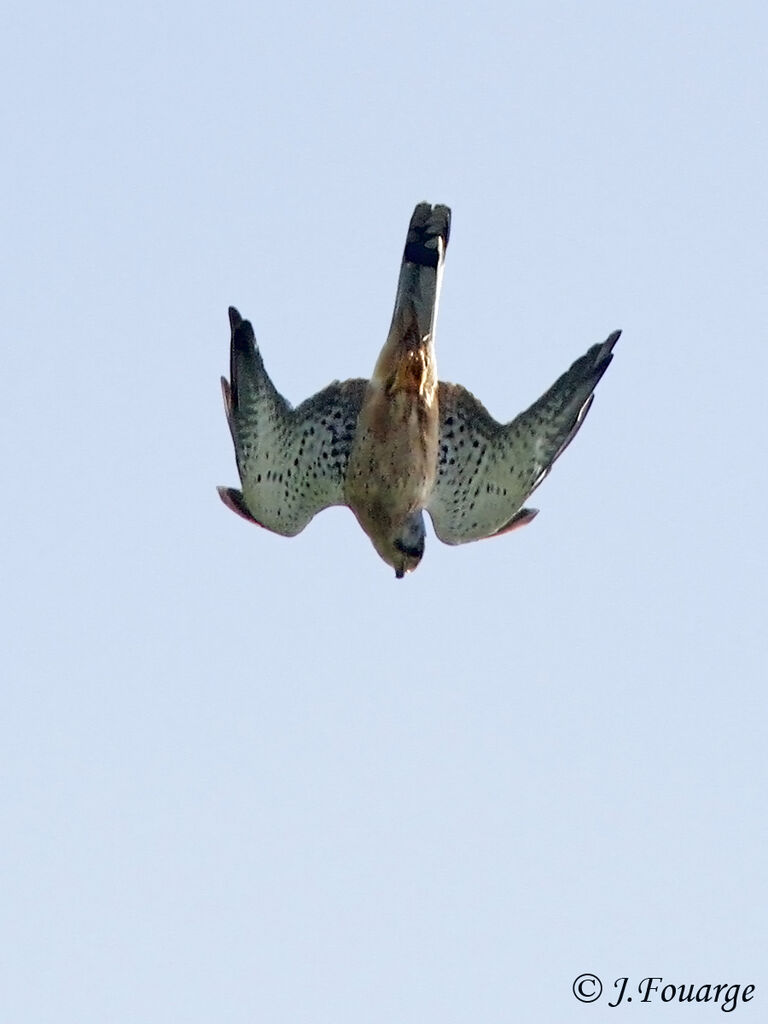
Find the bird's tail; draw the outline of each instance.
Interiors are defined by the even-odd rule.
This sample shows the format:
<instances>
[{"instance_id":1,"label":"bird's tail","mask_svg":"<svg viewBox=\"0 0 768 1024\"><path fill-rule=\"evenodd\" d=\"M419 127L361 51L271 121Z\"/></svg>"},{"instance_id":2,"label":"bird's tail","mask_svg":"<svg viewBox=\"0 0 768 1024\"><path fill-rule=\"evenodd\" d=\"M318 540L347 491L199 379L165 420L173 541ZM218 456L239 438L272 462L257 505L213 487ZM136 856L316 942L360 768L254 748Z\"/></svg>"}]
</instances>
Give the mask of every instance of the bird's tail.
<instances>
[{"instance_id":1,"label":"bird's tail","mask_svg":"<svg viewBox=\"0 0 768 1024\"><path fill-rule=\"evenodd\" d=\"M403 256L403 268L408 264L424 267L437 268L444 257L450 234L451 211L447 206L441 205L432 206L427 203L420 203L415 208L410 221Z\"/></svg>"},{"instance_id":2,"label":"bird's tail","mask_svg":"<svg viewBox=\"0 0 768 1024\"><path fill-rule=\"evenodd\" d=\"M402 357L404 350L412 352L427 349L431 357L445 254L450 232L451 210L446 206L421 203L416 206L410 221L400 271L392 321L387 340L373 377L384 377L392 362Z\"/></svg>"}]
</instances>

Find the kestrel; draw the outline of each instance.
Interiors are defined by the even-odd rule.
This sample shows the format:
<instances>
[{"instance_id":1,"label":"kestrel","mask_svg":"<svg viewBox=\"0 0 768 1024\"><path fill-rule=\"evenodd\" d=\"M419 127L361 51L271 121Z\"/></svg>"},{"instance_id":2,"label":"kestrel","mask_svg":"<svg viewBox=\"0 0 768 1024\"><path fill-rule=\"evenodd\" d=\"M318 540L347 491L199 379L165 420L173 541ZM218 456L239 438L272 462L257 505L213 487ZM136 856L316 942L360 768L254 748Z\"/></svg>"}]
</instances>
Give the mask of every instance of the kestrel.
<instances>
[{"instance_id":1,"label":"kestrel","mask_svg":"<svg viewBox=\"0 0 768 1024\"><path fill-rule=\"evenodd\" d=\"M349 505L382 559L401 577L417 568L425 549L424 509L430 514L436 535L444 542L453 545L500 535L530 522L538 512L523 505L579 430L592 403L594 389L608 367L619 331L589 349L527 410L507 424L497 423L478 400L460 385L438 382L435 355L435 325L451 216L448 206L417 204L409 225L390 330L370 380L336 381L294 409L277 391L265 370L251 324L231 307L230 382L222 378L222 391L243 491L221 486L218 493L229 508L249 521L286 537L298 534L320 510L333 505Z\"/></svg>"}]
</instances>

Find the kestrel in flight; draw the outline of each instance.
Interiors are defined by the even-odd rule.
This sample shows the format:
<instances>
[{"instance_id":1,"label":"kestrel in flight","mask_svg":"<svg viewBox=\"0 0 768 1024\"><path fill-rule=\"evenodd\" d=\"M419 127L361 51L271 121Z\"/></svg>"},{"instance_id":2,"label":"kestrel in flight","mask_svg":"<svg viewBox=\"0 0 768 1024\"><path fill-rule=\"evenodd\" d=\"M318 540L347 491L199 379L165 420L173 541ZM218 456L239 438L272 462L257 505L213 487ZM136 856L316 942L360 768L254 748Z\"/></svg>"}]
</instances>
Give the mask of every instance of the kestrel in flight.
<instances>
[{"instance_id":1,"label":"kestrel in flight","mask_svg":"<svg viewBox=\"0 0 768 1024\"><path fill-rule=\"evenodd\" d=\"M218 493L229 508L251 522L284 536L296 536L320 510L333 505L349 505L382 559L401 577L418 567L425 545L424 509L430 514L437 537L452 545L502 534L531 522L538 510L522 507L578 431L592 403L594 389L608 367L619 330L589 349L527 410L507 424L497 423L478 400L460 385L438 382L435 355L435 325L451 216L448 206L420 203L415 209L408 228L391 326L371 379L336 381L294 409L277 391L265 370L251 324L231 307L230 381L222 378L222 391L243 491L221 486Z\"/></svg>"}]
</instances>

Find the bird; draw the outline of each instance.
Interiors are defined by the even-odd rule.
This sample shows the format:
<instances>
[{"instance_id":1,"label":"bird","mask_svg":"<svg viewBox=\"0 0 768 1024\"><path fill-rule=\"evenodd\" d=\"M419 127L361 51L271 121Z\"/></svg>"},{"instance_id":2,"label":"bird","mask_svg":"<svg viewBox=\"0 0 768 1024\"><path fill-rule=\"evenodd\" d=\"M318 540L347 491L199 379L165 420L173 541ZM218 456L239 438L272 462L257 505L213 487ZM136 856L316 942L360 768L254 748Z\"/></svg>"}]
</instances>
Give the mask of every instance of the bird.
<instances>
[{"instance_id":1,"label":"bird","mask_svg":"<svg viewBox=\"0 0 768 1024\"><path fill-rule=\"evenodd\" d=\"M301 532L318 512L330 506L349 506L379 555L400 580L419 566L425 551L425 510L430 516L436 536L450 546L506 534L531 522L539 510L524 505L582 426L593 401L595 388L612 360L620 330L588 349L538 400L508 423L499 423L465 387L438 380L435 353L435 328L451 219L450 207L423 202L416 205L408 227L390 328L370 379L337 380L293 409L275 387L265 369L251 323L230 306L230 377L220 381L242 489L222 486L217 490L225 505L244 519L288 538Z\"/></svg>"}]
</instances>

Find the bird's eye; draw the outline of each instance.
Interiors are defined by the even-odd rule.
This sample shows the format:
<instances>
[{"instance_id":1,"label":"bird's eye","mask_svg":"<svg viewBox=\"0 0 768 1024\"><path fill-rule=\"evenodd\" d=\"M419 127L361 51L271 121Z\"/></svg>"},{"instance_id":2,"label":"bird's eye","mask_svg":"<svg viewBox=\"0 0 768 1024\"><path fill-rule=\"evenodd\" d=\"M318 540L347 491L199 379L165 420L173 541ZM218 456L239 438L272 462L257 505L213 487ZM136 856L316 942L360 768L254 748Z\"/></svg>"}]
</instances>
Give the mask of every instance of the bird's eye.
<instances>
[{"instance_id":1,"label":"bird's eye","mask_svg":"<svg viewBox=\"0 0 768 1024\"><path fill-rule=\"evenodd\" d=\"M400 539L396 539L394 545L397 550L408 557L419 558L423 555L423 544L419 544L415 546L410 546L403 543Z\"/></svg>"}]
</instances>

